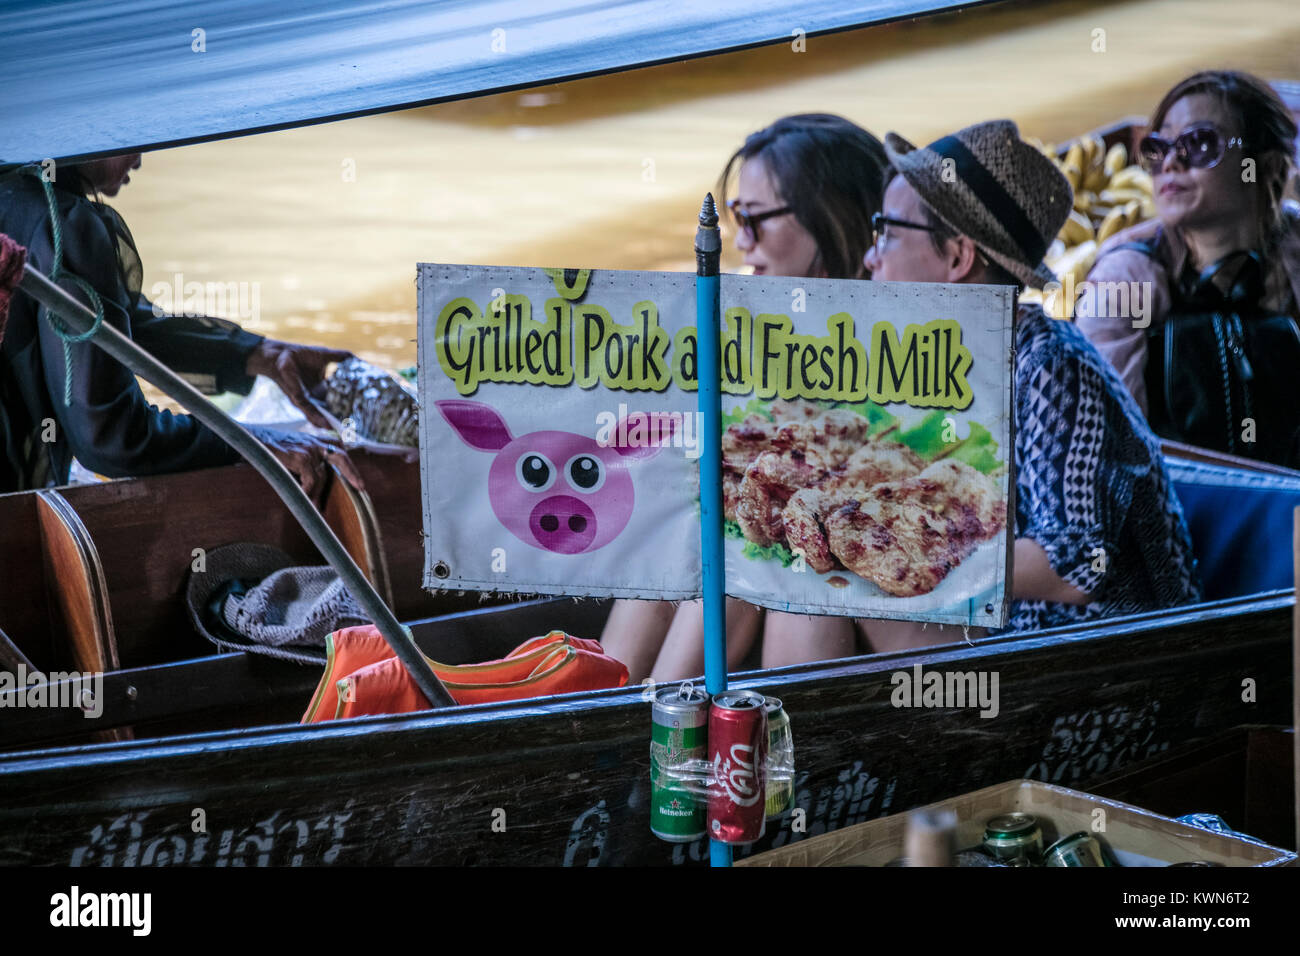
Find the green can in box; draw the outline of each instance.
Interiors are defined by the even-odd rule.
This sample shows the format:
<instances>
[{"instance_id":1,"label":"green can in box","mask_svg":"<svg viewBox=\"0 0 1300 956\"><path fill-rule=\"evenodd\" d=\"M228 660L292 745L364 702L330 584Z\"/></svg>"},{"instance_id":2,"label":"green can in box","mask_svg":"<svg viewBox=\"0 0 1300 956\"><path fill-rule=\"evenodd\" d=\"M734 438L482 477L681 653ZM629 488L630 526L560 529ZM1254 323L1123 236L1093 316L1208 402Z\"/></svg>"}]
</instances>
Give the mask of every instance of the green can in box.
<instances>
[{"instance_id":1,"label":"green can in box","mask_svg":"<svg viewBox=\"0 0 1300 956\"><path fill-rule=\"evenodd\" d=\"M1035 816L1028 813L1016 811L994 816L986 824L983 846L993 857L1009 865L1041 865L1043 857L1043 846L1041 829Z\"/></svg>"},{"instance_id":2,"label":"green can in box","mask_svg":"<svg viewBox=\"0 0 1300 956\"><path fill-rule=\"evenodd\" d=\"M1046 850L1045 857L1045 865L1051 867L1105 867L1109 865L1103 852L1100 842L1084 830L1069 835L1059 840Z\"/></svg>"},{"instance_id":3,"label":"green can in box","mask_svg":"<svg viewBox=\"0 0 1300 956\"><path fill-rule=\"evenodd\" d=\"M693 794L682 782L671 778L671 771L693 760L707 760L707 735L710 697L704 690L686 682L678 687L666 688L656 694L652 717L651 766L651 831L660 838L672 842L691 842L706 834L707 801Z\"/></svg>"}]
</instances>

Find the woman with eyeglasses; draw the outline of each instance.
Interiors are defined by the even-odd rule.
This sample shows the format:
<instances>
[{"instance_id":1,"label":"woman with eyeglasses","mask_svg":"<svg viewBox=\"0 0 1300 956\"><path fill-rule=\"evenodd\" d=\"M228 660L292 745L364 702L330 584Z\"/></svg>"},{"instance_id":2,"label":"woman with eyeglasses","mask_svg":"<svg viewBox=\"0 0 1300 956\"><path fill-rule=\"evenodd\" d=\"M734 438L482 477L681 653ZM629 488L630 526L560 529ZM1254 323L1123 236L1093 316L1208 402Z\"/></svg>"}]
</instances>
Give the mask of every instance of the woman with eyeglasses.
<instances>
[{"instance_id":1,"label":"woman with eyeglasses","mask_svg":"<svg viewBox=\"0 0 1300 956\"><path fill-rule=\"evenodd\" d=\"M735 246L755 275L844 278L867 278L863 258L872 241L871 216L879 210L886 158L882 144L868 132L842 117L826 114L790 115L751 135L724 165L719 189L735 227ZM676 606L670 602L620 600L615 603L601 639L607 652L627 665L633 683L648 676L656 682L686 679L703 673L703 608L698 600ZM843 657L854 653L855 635L852 618L817 618L767 611L762 658L763 667ZM764 611L743 601L727 599L728 669L737 667L749 653L763 623ZM736 194L728 199L728 187L735 173Z\"/></svg>"},{"instance_id":2,"label":"woman with eyeglasses","mask_svg":"<svg viewBox=\"0 0 1300 956\"><path fill-rule=\"evenodd\" d=\"M1296 123L1276 93L1265 82L1240 71L1205 71L1184 79L1165 95L1152 117L1149 134L1139 144L1139 159L1152 177L1157 217L1114 236L1103 245L1075 309L1078 326L1116 368L1158 435L1235 454L1300 467L1300 216L1300 209L1282 197L1294 170Z\"/></svg>"}]
</instances>

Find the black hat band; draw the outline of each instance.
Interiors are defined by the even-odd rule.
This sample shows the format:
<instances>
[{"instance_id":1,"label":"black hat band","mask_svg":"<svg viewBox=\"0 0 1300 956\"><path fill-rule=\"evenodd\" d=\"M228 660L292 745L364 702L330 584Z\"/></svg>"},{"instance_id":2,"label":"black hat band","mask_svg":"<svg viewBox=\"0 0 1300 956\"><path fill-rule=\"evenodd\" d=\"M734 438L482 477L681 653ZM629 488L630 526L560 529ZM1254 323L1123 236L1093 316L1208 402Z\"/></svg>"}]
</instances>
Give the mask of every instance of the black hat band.
<instances>
[{"instance_id":1,"label":"black hat band","mask_svg":"<svg viewBox=\"0 0 1300 956\"><path fill-rule=\"evenodd\" d=\"M928 147L943 158L953 160L960 178L965 181L977 198L997 219L1015 242L1031 267L1041 262L1046 252L1047 243L1021 207L964 144L954 136L946 136Z\"/></svg>"}]
</instances>

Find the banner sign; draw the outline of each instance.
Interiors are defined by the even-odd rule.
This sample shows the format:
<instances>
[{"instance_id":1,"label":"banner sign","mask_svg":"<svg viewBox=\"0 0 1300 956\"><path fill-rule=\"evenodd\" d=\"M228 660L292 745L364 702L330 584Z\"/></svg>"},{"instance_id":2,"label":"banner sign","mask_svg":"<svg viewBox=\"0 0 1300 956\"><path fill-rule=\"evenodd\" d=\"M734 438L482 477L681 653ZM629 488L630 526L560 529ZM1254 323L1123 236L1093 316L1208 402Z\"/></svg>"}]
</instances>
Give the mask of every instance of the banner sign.
<instances>
[{"instance_id":1,"label":"banner sign","mask_svg":"<svg viewBox=\"0 0 1300 956\"><path fill-rule=\"evenodd\" d=\"M725 504L727 594L767 607L798 612L1000 626L1006 622L1009 547L1008 492L1012 483L1011 387L1014 290L1007 287L722 276L723 499ZM701 595L698 462L702 453L697 398L694 276L683 273L540 269L420 264L418 281L421 457L426 588L680 600Z\"/></svg>"}]
</instances>

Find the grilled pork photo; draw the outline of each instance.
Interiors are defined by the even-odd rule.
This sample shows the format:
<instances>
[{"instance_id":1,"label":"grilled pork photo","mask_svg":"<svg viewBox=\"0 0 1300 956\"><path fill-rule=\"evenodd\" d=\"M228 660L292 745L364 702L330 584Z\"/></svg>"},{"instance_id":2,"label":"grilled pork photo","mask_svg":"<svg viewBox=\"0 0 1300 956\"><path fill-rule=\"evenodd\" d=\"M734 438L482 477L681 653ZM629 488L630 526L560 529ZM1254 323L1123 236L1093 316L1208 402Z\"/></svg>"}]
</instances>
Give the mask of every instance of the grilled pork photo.
<instances>
[{"instance_id":1,"label":"grilled pork photo","mask_svg":"<svg viewBox=\"0 0 1300 956\"><path fill-rule=\"evenodd\" d=\"M761 547L784 545L819 574L844 568L870 581L889 594L905 598L929 593L983 542L999 534L1006 527L1006 507L997 481L964 462L943 456L928 465L917 453L891 435L897 425L872 438L867 418L850 409L824 409L809 402L777 402L771 407L772 421L756 413L728 427L723 436L725 518L736 522L746 540Z\"/></svg>"}]
</instances>

